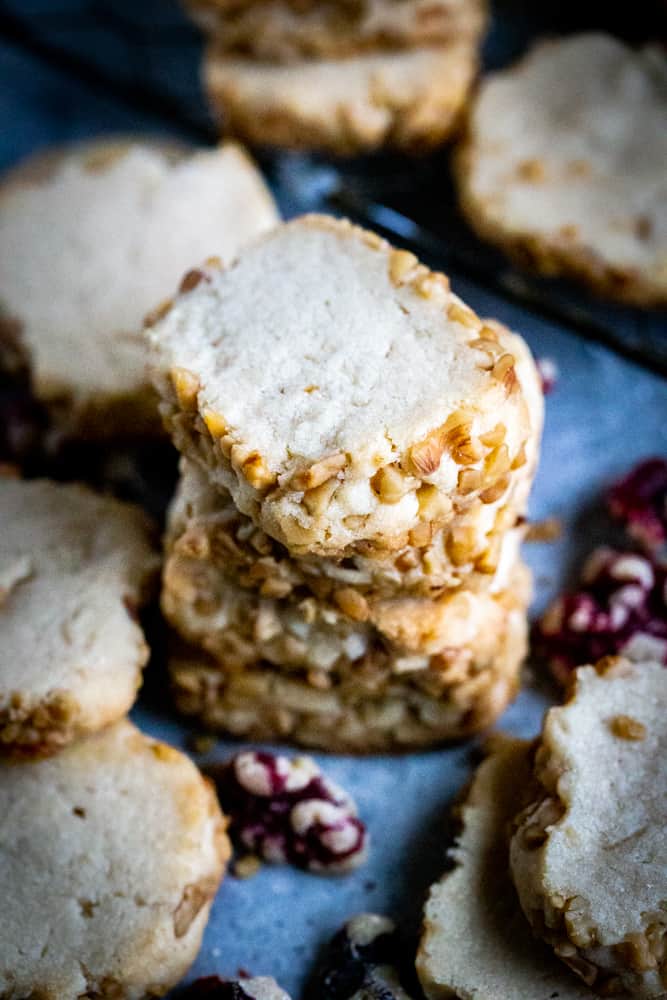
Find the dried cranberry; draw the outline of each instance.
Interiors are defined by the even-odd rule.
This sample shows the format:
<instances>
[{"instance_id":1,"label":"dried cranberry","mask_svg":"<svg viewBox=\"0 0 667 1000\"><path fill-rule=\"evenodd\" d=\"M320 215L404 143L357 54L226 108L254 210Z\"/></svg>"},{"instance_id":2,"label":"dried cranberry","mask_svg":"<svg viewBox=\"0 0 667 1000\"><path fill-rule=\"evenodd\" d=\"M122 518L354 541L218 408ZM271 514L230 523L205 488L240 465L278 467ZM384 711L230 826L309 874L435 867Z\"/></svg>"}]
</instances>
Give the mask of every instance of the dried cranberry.
<instances>
[{"instance_id":1,"label":"dried cranberry","mask_svg":"<svg viewBox=\"0 0 667 1000\"><path fill-rule=\"evenodd\" d=\"M225 1000L257 1000L260 996L265 1000L289 1000L289 996L270 978L250 978L241 982L237 980L223 980L216 976L211 976L196 980L185 992L180 994L183 1000Z\"/></svg>"},{"instance_id":2,"label":"dried cranberry","mask_svg":"<svg viewBox=\"0 0 667 1000\"><path fill-rule=\"evenodd\" d=\"M316 763L309 757L289 758L264 752L247 751L238 754L224 766L217 779L221 805L230 818L230 834L238 845L270 862L287 862L313 871L345 872L356 867L365 859L369 839L364 825L357 817L355 804L343 790L324 777Z\"/></svg>"},{"instance_id":3,"label":"dried cranberry","mask_svg":"<svg viewBox=\"0 0 667 1000\"><path fill-rule=\"evenodd\" d=\"M575 666L596 661L604 655L622 654L635 659L656 659L667 664L667 564L633 552L621 552L608 548L599 548L592 553L584 566L581 576L582 587L578 590L561 596L551 605L535 628L535 651L548 659L553 673L559 681L565 682Z\"/></svg>"},{"instance_id":4,"label":"dried cranberry","mask_svg":"<svg viewBox=\"0 0 667 1000\"><path fill-rule=\"evenodd\" d=\"M629 535L647 551L652 552L662 548L667 540L667 461L661 458L653 458L644 461L631 470L631 472L612 486L607 495L608 508L612 516L623 523Z\"/></svg>"},{"instance_id":5,"label":"dried cranberry","mask_svg":"<svg viewBox=\"0 0 667 1000\"><path fill-rule=\"evenodd\" d=\"M401 965L406 957L394 924L387 918L373 914L362 914L350 919L331 941L324 962L315 977L307 994L313 1000L356 1000L359 996L371 1000L410 1000L403 987L397 966Z\"/></svg>"}]
</instances>

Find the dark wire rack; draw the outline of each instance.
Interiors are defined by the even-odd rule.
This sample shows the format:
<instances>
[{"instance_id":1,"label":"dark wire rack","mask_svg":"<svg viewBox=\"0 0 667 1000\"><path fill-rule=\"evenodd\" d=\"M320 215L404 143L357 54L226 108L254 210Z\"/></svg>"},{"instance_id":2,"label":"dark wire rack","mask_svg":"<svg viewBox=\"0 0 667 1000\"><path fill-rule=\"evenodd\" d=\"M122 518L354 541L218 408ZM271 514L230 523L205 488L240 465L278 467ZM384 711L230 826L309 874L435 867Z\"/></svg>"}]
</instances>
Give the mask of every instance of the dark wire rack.
<instances>
[{"instance_id":1,"label":"dark wire rack","mask_svg":"<svg viewBox=\"0 0 667 1000\"><path fill-rule=\"evenodd\" d=\"M411 163L397 157L376 156L345 162L326 161L316 157L260 152L261 160L282 203L291 209L318 208L343 213L388 235L392 239L415 250L430 263L589 338L599 341L649 369L667 375L667 327L664 314L611 305L595 299L566 282L539 279L514 269L497 251L478 242L458 212L448 166L448 152ZM215 142L217 135L198 81L203 39L176 2L153 0L0 0L0 51L19 54L38 73L46 71L83 94L92 95L125 111L140 129L170 133L197 144ZM518 0L499 0L484 54L485 65L495 67L514 60L537 33L604 27L638 43L665 37L665 9L660 1L646 3L630 23L619 5L607 5L604 25L599 24L599 5L546 0L538 5ZM10 140L15 122L11 122L2 153L7 166L17 157ZM105 122L87 122L90 135L105 129Z\"/></svg>"}]
</instances>

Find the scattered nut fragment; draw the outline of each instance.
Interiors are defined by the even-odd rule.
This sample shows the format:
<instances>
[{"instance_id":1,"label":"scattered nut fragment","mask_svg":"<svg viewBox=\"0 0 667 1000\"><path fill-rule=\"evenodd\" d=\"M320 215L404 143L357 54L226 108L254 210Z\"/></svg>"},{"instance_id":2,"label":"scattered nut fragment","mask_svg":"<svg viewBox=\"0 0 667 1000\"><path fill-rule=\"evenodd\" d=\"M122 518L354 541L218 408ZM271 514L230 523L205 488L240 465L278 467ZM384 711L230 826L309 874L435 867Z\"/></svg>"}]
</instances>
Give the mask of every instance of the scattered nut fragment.
<instances>
[{"instance_id":1,"label":"scattered nut fragment","mask_svg":"<svg viewBox=\"0 0 667 1000\"><path fill-rule=\"evenodd\" d=\"M399 502L410 490L410 485L406 476L397 465L386 465L379 469L371 481L371 486L382 502L391 505Z\"/></svg>"},{"instance_id":2,"label":"scattered nut fragment","mask_svg":"<svg viewBox=\"0 0 667 1000\"><path fill-rule=\"evenodd\" d=\"M294 490L305 491L314 489L342 471L346 464L346 457L344 453L336 453L325 458L306 469L295 473L292 477L290 485Z\"/></svg>"},{"instance_id":3,"label":"scattered nut fragment","mask_svg":"<svg viewBox=\"0 0 667 1000\"><path fill-rule=\"evenodd\" d=\"M401 973L413 963L406 953L393 922L388 918L374 914L360 914L350 919L332 939L326 956L307 993L314 1000L400 1000L411 1000L401 983Z\"/></svg>"},{"instance_id":4,"label":"scattered nut fragment","mask_svg":"<svg viewBox=\"0 0 667 1000\"><path fill-rule=\"evenodd\" d=\"M610 728L614 735L621 739L632 741L640 741L644 739L646 735L646 727L639 721L627 715L617 715L610 720Z\"/></svg>"},{"instance_id":5,"label":"scattered nut fragment","mask_svg":"<svg viewBox=\"0 0 667 1000\"><path fill-rule=\"evenodd\" d=\"M307 757L289 757L263 752L248 751L237 754L219 772L217 783L221 805L230 819L230 835L240 847L272 863L289 863L315 872L343 873L358 867L365 859L368 848L368 835L364 825L357 817L355 804L346 793L323 775L315 761Z\"/></svg>"},{"instance_id":6,"label":"scattered nut fragment","mask_svg":"<svg viewBox=\"0 0 667 1000\"><path fill-rule=\"evenodd\" d=\"M342 588L334 592L333 598L338 607L347 615L355 621L363 622L367 620L369 616L369 609L367 601L358 591L351 587L347 588Z\"/></svg>"},{"instance_id":7,"label":"scattered nut fragment","mask_svg":"<svg viewBox=\"0 0 667 1000\"><path fill-rule=\"evenodd\" d=\"M554 389L559 377L559 369L557 364L552 358L546 357L536 359L536 364L540 378L543 392L545 396L550 394Z\"/></svg>"},{"instance_id":8,"label":"scattered nut fragment","mask_svg":"<svg viewBox=\"0 0 667 1000\"><path fill-rule=\"evenodd\" d=\"M192 410L196 407L197 397L200 387L198 378L188 370L183 368L175 367L170 372L172 383L178 399L179 404L183 409Z\"/></svg>"}]
</instances>

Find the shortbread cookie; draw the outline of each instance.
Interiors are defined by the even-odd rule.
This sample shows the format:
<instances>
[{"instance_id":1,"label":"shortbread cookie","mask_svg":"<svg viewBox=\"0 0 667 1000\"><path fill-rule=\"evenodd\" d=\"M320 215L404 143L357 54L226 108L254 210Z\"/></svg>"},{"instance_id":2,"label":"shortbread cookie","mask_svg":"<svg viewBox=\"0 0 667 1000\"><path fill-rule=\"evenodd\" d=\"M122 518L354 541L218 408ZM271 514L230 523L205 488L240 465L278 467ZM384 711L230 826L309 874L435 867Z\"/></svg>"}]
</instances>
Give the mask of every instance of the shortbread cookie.
<instances>
[{"instance_id":1,"label":"shortbread cookie","mask_svg":"<svg viewBox=\"0 0 667 1000\"><path fill-rule=\"evenodd\" d=\"M299 149L318 149L340 155L360 154L386 147L412 152L421 152L441 145L454 130L477 70L477 46L468 40L389 53L373 52L344 59L305 60L285 65L258 61L220 51L216 42L207 50L204 66L204 81L213 113L220 118L222 130L251 143Z\"/></svg>"},{"instance_id":2,"label":"shortbread cookie","mask_svg":"<svg viewBox=\"0 0 667 1000\"><path fill-rule=\"evenodd\" d=\"M161 603L164 616L183 638L205 649L231 669L244 669L264 660L288 670L352 670L367 657L394 673L407 671L477 666L493 661L509 614L519 607L523 612L528 602L530 576L526 567L519 562L510 569L503 591L475 591L460 587L446 592L436 599L401 597L382 599L366 599L352 587L342 586L333 591L329 602L320 601L311 594L295 594L288 598L269 598L239 586L238 580L207 560L181 554L170 554L164 567Z\"/></svg>"},{"instance_id":3,"label":"shortbread cookie","mask_svg":"<svg viewBox=\"0 0 667 1000\"><path fill-rule=\"evenodd\" d=\"M511 870L523 910L537 934L549 942L559 957L597 991L651 998L662 996L667 988L667 772L667 668L658 663L636 664L622 658L610 658L577 671L568 703L547 713L534 770L541 787L541 796L523 813L510 847Z\"/></svg>"},{"instance_id":4,"label":"shortbread cookie","mask_svg":"<svg viewBox=\"0 0 667 1000\"><path fill-rule=\"evenodd\" d=\"M162 301L190 264L215 253L229 259L248 238L271 227L278 220L274 203L256 168L241 149L234 145L189 154L165 149L156 144L99 141L25 163L8 175L0 187L0 299L4 311L15 319L30 368L34 395L47 406L60 433L93 438L126 434L134 437L160 428L154 396L145 372L145 346L140 333L144 315Z\"/></svg>"},{"instance_id":5,"label":"shortbread cookie","mask_svg":"<svg viewBox=\"0 0 667 1000\"><path fill-rule=\"evenodd\" d=\"M312 556L292 557L286 548L253 524L252 520L238 511L230 496L211 486L203 469L182 457L180 482L168 513L166 547L170 559L180 557L203 560L234 576L243 587L258 591L262 597L313 596L322 601L333 602L337 591L351 587L366 600L398 596L436 597L462 584L469 590L503 590L518 559L526 525L519 511L505 505L478 502L460 513L446 529L435 530L425 546L407 545L395 552L350 555L343 561Z\"/></svg>"},{"instance_id":6,"label":"shortbread cookie","mask_svg":"<svg viewBox=\"0 0 667 1000\"><path fill-rule=\"evenodd\" d=\"M424 915L424 926L416 967L426 996L431 1000L457 997L461 1000L561 1000L593 1000L594 994L570 972L541 943L535 940L521 910L509 875L507 826L523 804L524 789L531 784L531 745L525 741L496 738L491 755L480 765L461 811L462 831L450 855L455 867L431 888Z\"/></svg>"},{"instance_id":7,"label":"shortbread cookie","mask_svg":"<svg viewBox=\"0 0 667 1000\"><path fill-rule=\"evenodd\" d=\"M218 660L193 647L175 646L169 664L176 707L186 715L198 718L206 727L257 740L279 739L336 752L364 753L427 746L480 731L496 719L518 691L520 666L526 653L526 619L524 607L508 612L502 631L496 637L496 653L485 662L476 662L461 650L444 651L424 664L424 658L404 659L402 670L394 670L385 651L379 648L353 661L340 658L330 670L277 667L261 659L240 669Z\"/></svg>"},{"instance_id":8,"label":"shortbread cookie","mask_svg":"<svg viewBox=\"0 0 667 1000\"><path fill-rule=\"evenodd\" d=\"M584 34L538 44L515 68L492 75L483 83L470 114L468 133L457 158L457 171L462 208L478 233L544 274L578 277L601 294L639 305L667 304L667 191L665 187L667 70L663 54L656 49L637 52L604 34Z\"/></svg>"},{"instance_id":9,"label":"shortbread cookie","mask_svg":"<svg viewBox=\"0 0 667 1000\"><path fill-rule=\"evenodd\" d=\"M252 246L227 271L208 266L187 276L171 310L149 329L153 378L163 400L162 411L177 447L205 469L210 482L231 494L237 508L296 555L311 554L335 558L429 544L431 533L477 503L517 507L516 494L524 499L536 459L542 416L541 391L534 363L524 342L499 324L485 324L450 291L446 276L430 272L408 252L395 250L374 234L326 216L308 216L282 226Z\"/></svg>"},{"instance_id":10,"label":"shortbread cookie","mask_svg":"<svg viewBox=\"0 0 667 1000\"><path fill-rule=\"evenodd\" d=\"M212 787L182 753L141 733L126 720L70 748L52 760L4 766L0 771L0 883L4 889L0 919L0 996L7 998L41 997L45 1000L77 1000L82 997L105 997L132 1000L161 995L178 982L197 954L212 900L219 884L229 852L224 820Z\"/></svg>"},{"instance_id":11,"label":"shortbread cookie","mask_svg":"<svg viewBox=\"0 0 667 1000\"><path fill-rule=\"evenodd\" d=\"M136 613L159 566L150 523L140 509L96 494L78 486L0 478L0 689L0 752L30 755L47 754L122 717L133 704L149 652Z\"/></svg>"},{"instance_id":12,"label":"shortbread cookie","mask_svg":"<svg viewBox=\"0 0 667 1000\"><path fill-rule=\"evenodd\" d=\"M309 6L292 0L262 0L258 2L230 3L222 0L189 0L187 5L193 17L205 30L213 35L221 49L238 53L260 60L288 62L305 57L330 59L341 58L369 51L392 50L479 37L485 25L486 11L484 0L364 0L360 3L353 0L325 0Z\"/></svg>"}]
</instances>

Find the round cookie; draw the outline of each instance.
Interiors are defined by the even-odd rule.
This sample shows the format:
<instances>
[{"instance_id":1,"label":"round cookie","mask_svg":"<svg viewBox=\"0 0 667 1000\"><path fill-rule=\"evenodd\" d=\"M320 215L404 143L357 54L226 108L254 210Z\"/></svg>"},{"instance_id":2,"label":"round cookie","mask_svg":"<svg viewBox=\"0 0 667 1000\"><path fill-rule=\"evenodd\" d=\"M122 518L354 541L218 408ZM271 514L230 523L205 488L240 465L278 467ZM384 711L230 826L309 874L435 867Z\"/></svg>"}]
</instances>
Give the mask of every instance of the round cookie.
<instances>
[{"instance_id":1,"label":"round cookie","mask_svg":"<svg viewBox=\"0 0 667 1000\"><path fill-rule=\"evenodd\" d=\"M161 599L163 615L183 637L208 651L230 669L242 669L264 660L288 670L350 671L370 659L392 673L426 670L468 673L493 660L510 613L518 607L524 610L528 602L530 573L520 561L509 567L503 589L474 591L463 586L446 591L436 599L402 597L369 600L350 587L336 588L327 602L299 592L288 598L270 598L239 586L238 579L208 559L176 552L166 554Z\"/></svg>"},{"instance_id":2,"label":"round cookie","mask_svg":"<svg viewBox=\"0 0 667 1000\"><path fill-rule=\"evenodd\" d=\"M500 590L507 585L508 574L516 564L526 527L523 517L524 497L515 494L516 508L501 503L474 505L461 513L447 529L436 529L427 545L406 547L386 553L352 554L344 561L312 556L292 557L287 550L237 510L230 496L211 487L202 468L182 456L180 465L181 477L168 513L165 546L171 557L178 555L203 559L230 573L245 587L267 598L283 598L294 594L313 595L320 601L333 601L337 592L352 588L367 601L400 596L436 598L461 584L469 590ZM526 466L526 491L532 478L532 470Z\"/></svg>"},{"instance_id":3,"label":"round cookie","mask_svg":"<svg viewBox=\"0 0 667 1000\"><path fill-rule=\"evenodd\" d=\"M514 68L490 75L483 82L470 110L467 133L457 156L456 168L461 206L477 233L544 274L576 277L601 294L640 306L667 305L667 196L664 179L667 156L667 131L664 126L667 74L663 53L649 49L637 52L604 34L583 34L537 44Z\"/></svg>"},{"instance_id":4,"label":"round cookie","mask_svg":"<svg viewBox=\"0 0 667 1000\"><path fill-rule=\"evenodd\" d=\"M252 144L326 151L339 156L366 153L385 147L415 153L438 147L447 139L455 127L477 70L477 48L473 42L465 40L395 52L373 52L339 59L305 60L288 64L261 62L221 51L216 42L210 46L204 60L204 81L212 111L220 119L222 130Z\"/></svg>"},{"instance_id":5,"label":"round cookie","mask_svg":"<svg viewBox=\"0 0 667 1000\"><path fill-rule=\"evenodd\" d=\"M518 903L508 870L507 827L521 806L526 787L531 785L531 743L499 736L493 740L491 753L479 766L460 811L461 831L449 856L454 865L431 889L424 911L423 931L417 958L417 972L428 1000L456 997L460 1000L567 1000L594 1000L594 993L566 969L542 943L535 941Z\"/></svg>"},{"instance_id":6,"label":"round cookie","mask_svg":"<svg viewBox=\"0 0 667 1000\"><path fill-rule=\"evenodd\" d=\"M342 661L328 671L282 667L260 660L236 669L196 648L174 643L170 659L170 672L175 705L185 715L198 718L209 730L227 732L247 739L267 741L281 740L338 753L372 753L426 747L478 732L494 722L516 694L519 686L519 670L528 649L525 606L509 611L492 656L482 664L471 658L455 657L452 663L433 657L431 669L406 662L404 671L392 670L382 649L350 665Z\"/></svg>"},{"instance_id":7,"label":"round cookie","mask_svg":"<svg viewBox=\"0 0 667 1000\"><path fill-rule=\"evenodd\" d=\"M321 0L316 4L295 3L291 0L264 0L252 3L230 3L219 0L188 0L187 6L193 18L214 37L221 50L239 53L262 61L287 62L307 58L336 59L371 51L393 50L465 39L478 39L485 25L486 11L484 0L366 0L343 3L338 0Z\"/></svg>"},{"instance_id":8,"label":"round cookie","mask_svg":"<svg viewBox=\"0 0 667 1000\"><path fill-rule=\"evenodd\" d=\"M163 300L191 263L209 255L233 256L244 241L277 223L277 211L263 180L245 153L236 144L192 153L158 143L102 140L36 157L18 166L0 183L0 299L3 311L18 327L22 349L31 372L32 392L47 408L61 435L93 438L161 432L154 393L145 372L145 346L140 331L145 314Z\"/></svg>"},{"instance_id":9,"label":"round cookie","mask_svg":"<svg viewBox=\"0 0 667 1000\"><path fill-rule=\"evenodd\" d=\"M449 524L460 512L478 504L511 505L517 492L523 503L535 463L541 427L542 403L536 369L524 341L498 324L485 324L450 291L447 277L429 271L407 252L396 250L372 233L326 216L307 216L279 227L247 249L227 271L207 266L187 276L171 309L148 329L154 382L162 398L162 412L178 448L201 466L214 486L230 493L238 509L295 555L312 554L340 559L353 554L428 545L434 529Z\"/></svg>"},{"instance_id":10,"label":"round cookie","mask_svg":"<svg viewBox=\"0 0 667 1000\"><path fill-rule=\"evenodd\" d=\"M596 990L648 998L663 996L667 978L667 839L667 771L664 764L667 753L667 668L658 663L640 663L609 657L592 666L578 668L568 703L547 713L534 769L541 795L520 815L510 850L511 871L523 909L536 934L551 944L559 957Z\"/></svg>"},{"instance_id":11,"label":"round cookie","mask_svg":"<svg viewBox=\"0 0 667 1000\"><path fill-rule=\"evenodd\" d=\"M85 996L137 1000L166 993L183 976L198 951L211 902L217 890L229 852L224 820L211 787L185 755L145 736L126 720L72 747L51 760L0 767L0 882L4 890L0 919L0 995L10 1000L31 996L49 1000L76 1000Z\"/></svg>"},{"instance_id":12,"label":"round cookie","mask_svg":"<svg viewBox=\"0 0 667 1000\"><path fill-rule=\"evenodd\" d=\"M135 613L148 594L159 563L153 544L153 527L142 510L79 487L38 480L22 481L0 477L0 634L0 753L31 756L51 753L71 742L120 718L132 707L149 651Z\"/></svg>"}]
</instances>

